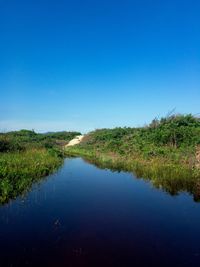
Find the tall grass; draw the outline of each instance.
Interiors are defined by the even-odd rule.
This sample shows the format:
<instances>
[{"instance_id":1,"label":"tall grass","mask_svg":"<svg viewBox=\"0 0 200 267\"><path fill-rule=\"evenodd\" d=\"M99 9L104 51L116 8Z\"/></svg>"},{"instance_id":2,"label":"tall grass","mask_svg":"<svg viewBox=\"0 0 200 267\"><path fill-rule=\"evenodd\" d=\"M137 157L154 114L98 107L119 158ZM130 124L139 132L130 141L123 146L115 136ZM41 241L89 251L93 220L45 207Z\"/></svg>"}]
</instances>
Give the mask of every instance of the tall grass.
<instances>
[{"instance_id":1,"label":"tall grass","mask_svg":"<svg viewBox=\"0 0 200 267\"><path fill-rule=\"evenodd\" d=\"M44 148L37 149L33 148L20 152L0 153L0 203L6 203L9 199L14 198L26 191L31 187L32 183L36 181L40 178L45 176L51 173L55 170L60 166L62 162L62 158L58 156L56 152L52 150L48 150Z\"/></svg>"},{"instance_id":2,"label":"tall grass","mask_svg":"<svg viewBox=\"0 0 200 267\"><path fill-rule=\"evenodd\" d=\"M131 172L138 178L142 178L151 181L152 185L157 188L161 189L166 192L172 195L176 195L180 192L184 191L190 193L193 197L194 201L200 201L200 171L195 171L188 167L176 164L169 163L167 164L163 162L157 161L145 161L140 158L132 160L122 156L113 156L101 153L83 149L80 145L75 147L70 147L66 149L66 155L71 156L81 156L88 162L94 164L100 168L106 169L108 168L114 171L126 171Z\"/></svg>"},{"instance_id":3,"label":"tall grass","mask_svg":"<svg viewBox=\"0 0 200 267\"><path fill-rule=\"evenodd\" d=\"M63 151L62 147L66 144L73 138L80 133L78 132L65 132L67 131L51 133L39 134L29 130L21 130L5 133L0 133L0 203L4 203L10 199L15 197L29 189L34 181L38 181L40 178L45 176L57 169L62 162L63 158Z\"/></svg>"}]
</instances>

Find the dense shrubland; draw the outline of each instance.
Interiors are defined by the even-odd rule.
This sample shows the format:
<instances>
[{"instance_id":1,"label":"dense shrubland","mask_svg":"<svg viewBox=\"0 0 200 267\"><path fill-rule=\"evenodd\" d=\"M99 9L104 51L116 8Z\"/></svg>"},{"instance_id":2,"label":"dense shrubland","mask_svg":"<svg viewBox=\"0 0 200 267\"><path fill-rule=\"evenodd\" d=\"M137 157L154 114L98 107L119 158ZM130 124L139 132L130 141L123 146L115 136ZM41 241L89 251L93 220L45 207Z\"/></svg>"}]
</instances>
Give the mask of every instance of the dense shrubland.
<instances>
[{"instance_id":1,"label":"dense shrubland","mask_svg":"<svg viewBox=\"0 0 200 267\"><path fill-rule=\"evenodd\" d=\"M104 129L97 130L90 133L85 137L79 148L82 149L87 148L87 150L91 150L103 153L110 153L127 157L128 158L138 156L149 160L154 159L157 157L165 159L167 161L187 163L195 164L195 153L196 149L200 143L200 119L190 115L174 115L169 117L160 119L160 120L155 119L148 126L139 128L126 128Z\"/></svg>"},{"instance_id":2,"label":"dense shrubland","mask_svg":"<svg viewBox=\"0 0 200 267\"><path fill-rule=\"evenodd\" d=\"M38 133L33 132L35 131L25 130L19 130L21 131L16 131L5 133L0 133L0 152L7 152L20 151L25 150L29 148L53 148L58 148L63 145L66 144L77 135L81 134L78 132L62 132L44 133L46 134Z\"/></svg>"}]
</instances>

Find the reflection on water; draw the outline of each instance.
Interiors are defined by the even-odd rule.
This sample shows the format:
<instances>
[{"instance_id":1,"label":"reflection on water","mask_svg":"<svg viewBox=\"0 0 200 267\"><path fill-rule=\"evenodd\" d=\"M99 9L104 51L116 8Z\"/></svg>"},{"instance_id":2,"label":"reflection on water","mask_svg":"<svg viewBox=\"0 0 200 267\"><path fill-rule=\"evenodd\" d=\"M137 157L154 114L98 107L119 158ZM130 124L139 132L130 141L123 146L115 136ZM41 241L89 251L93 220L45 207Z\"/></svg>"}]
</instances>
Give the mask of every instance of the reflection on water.
<instances>
[{"instance_id":1,"label":"reflection on water","mask_svg":"<svg viewBox=\"0 0 200 267\"><path fill-rule=\"evenodd\" d=\"M23 175L20 179L18 176L15 180L13 178L9 179L10 178L4 178L0 179L0 204L2 204L2 205L7 203L11 200L16 198L19 196L25 196L31 189L34 183L36 183L38 184L48 178L48 176L46 177L38 177L34 178L30 177L23 177Z\"/></svg>"},{"instance_id":2,"label":"reflection on water","mask_svg":"<svg viewBox=\"0 0 200 267\"><path fill-rule=\"evenodd\" d=\"M156 188L161 189L166 192L173 196L177 195L181 192L186 192L192 195L195 202L200 202L200 179L192 178L189 174L184 177L177 175L172 177L166 172L164 176L165 170L161 171L162 177L158 175L151 177L151 173L146 170L144 171L141 167L137 167L132 175L135 177L140 178L151 181L151 184ZM35 182L39 183L41 181L45 181L43 180L49 177L33 179L29 179L22 177L20 180L18 177L17 181L10 180L5 178L0 181L0 204L4 204L9 202L9 200L14 199L21 195L25 195L31 190L32 186ZM126 165L122 162L116 162L102 161L96 158L92 159L84 158L84 161L88 163L93 164L101 169L108 169L112 171L116 171L119 172L123 171L132 172L128 165Z\"/></svg>"},{"instance_id":3,"label":"reflection on water","mask_svg":"<svg viewBox=\"0 0 200 267\"><path fill-rule=\"evenodd\" d=\"M172 197L161 190L154 187L144 179L137 179L133 174L119 170L114 172L105 169L101 169L78 158L65 160L64 166L56 173L39 183L34 185L28 193L22 198L18 198L5 205L0 206L0 252L1 266L21 266L70 266L74 267L79 266L96 267L105 266L114 267L169 266L198 266L200 259L200 225L200 205L192 200L189 194L179 192L186 189L184 184L175 186L168 181L162 184L156 184L157 180L153 181L154 185L172 194L180 193L176 197ZM192 187L187 192L194 192Z\"/></svg>"},{"instance_id":4,"label":"reflection on water","mask_svg":"<svg viewBox=\"0 0 200 267\"><path fill-rule=\"evenodd\" d=\"M190 176L182 177L176 176L172 177L165 175L162 178L158 176L150 177L152 176L148 173L144 173L142 169L139 168L134 171L133 176L139 178L146 179L144 180L149 180L155 188L161 189L166 192L170 194L171 196L175 196L182 192L186 192L192 195L195 202L200 202L200 180L195 178L191 178ZM85 162L96 165L98 168L105 169L109 169L113 171L121 172L122 171L126 171L126 170L130 172L127 168L123 163L104 162L100 161L97 159L92 159L84 158Z\"/></svg>"}]
</instances>

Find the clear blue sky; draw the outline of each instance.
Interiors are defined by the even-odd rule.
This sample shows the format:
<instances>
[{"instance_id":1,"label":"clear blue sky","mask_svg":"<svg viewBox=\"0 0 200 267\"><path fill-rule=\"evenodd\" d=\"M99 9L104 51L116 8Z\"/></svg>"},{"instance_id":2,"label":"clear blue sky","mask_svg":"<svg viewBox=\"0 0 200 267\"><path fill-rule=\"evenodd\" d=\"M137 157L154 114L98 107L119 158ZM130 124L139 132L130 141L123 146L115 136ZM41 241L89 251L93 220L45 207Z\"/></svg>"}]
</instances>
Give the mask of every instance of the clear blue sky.
<instances>
[{"instance_id":1,"label":"clear blue sky","mask_svg":"<svg viewBox=\"0 0 200 267\"><path fill-rule=\"evenodd\" d=\"M200 0L141 0L135 1L99 0L53 0L0 0L0 130L11 130L23 128L34 129L38 131L67 130L79 130L85 132L96 128L122 126L138 126L149 122L156 116L163 116L175 107L178 113L200 113Z\"/></svg>"}]
</instances>

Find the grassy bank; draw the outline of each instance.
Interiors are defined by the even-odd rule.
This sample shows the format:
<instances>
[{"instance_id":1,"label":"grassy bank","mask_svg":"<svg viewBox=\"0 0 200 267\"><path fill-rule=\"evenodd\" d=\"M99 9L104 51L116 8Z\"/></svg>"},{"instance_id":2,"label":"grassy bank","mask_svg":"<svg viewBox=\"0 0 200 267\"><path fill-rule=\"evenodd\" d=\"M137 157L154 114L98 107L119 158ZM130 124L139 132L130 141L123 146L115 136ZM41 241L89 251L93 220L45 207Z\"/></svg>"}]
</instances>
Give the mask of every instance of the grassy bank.
<instances>
[{"instance_id":1,"label":"grassy bank","mask_svg":"<svg viewBox=\"0 0 200 267\"><path fill-rule=\"evenodd\" d=\"M97 130L86 135L82 143L77 146L67 148L66 153L73 155L81 155L102 167L106 167L134 172L137 177L142 177L147 179L151 179L152 183L157 187L161 187L166 191L172 194L176 194L181 191L188 191L193 194L195 199L198 199L200 188L200 171L198 167L197 151L200 143L200 120L192 115L174 115L169 117L158 120L153 120L151 124L147 126L139 128L125 128L105 129Z\"/></svg>"},{"instance_id":2,"label":"grassy bank","mask_svg":"<svg viewBox=\"0 0 200 267\"><path fill-rule=\"evenodd\" d=\"M13 198L29 190L33 182L37 181L41 178L53 172L62 164L64 156L62 146L79 133L73 132L50 133L44 134L38 134L32 131L23 130L21 131L5 133L0 134L0 203L4 203Z\"/></svg>"},{"instance_id":3,"label":"grassy bank","mask_svg":"<svg viewBox=\"0 0 200 267\"><path fill-rule=\"evenodd\" d=\"M36 181L40 178L45 176L51 173L59 167L62 163L62 158L55 154L56 155L51 154L48 150L44 149L29 149L22 152L4 153L0 155L0 203L6 202L10 199L14 198L21 194L25 192L31 187L32 183Z\"/></svg>"}]
</instances>

